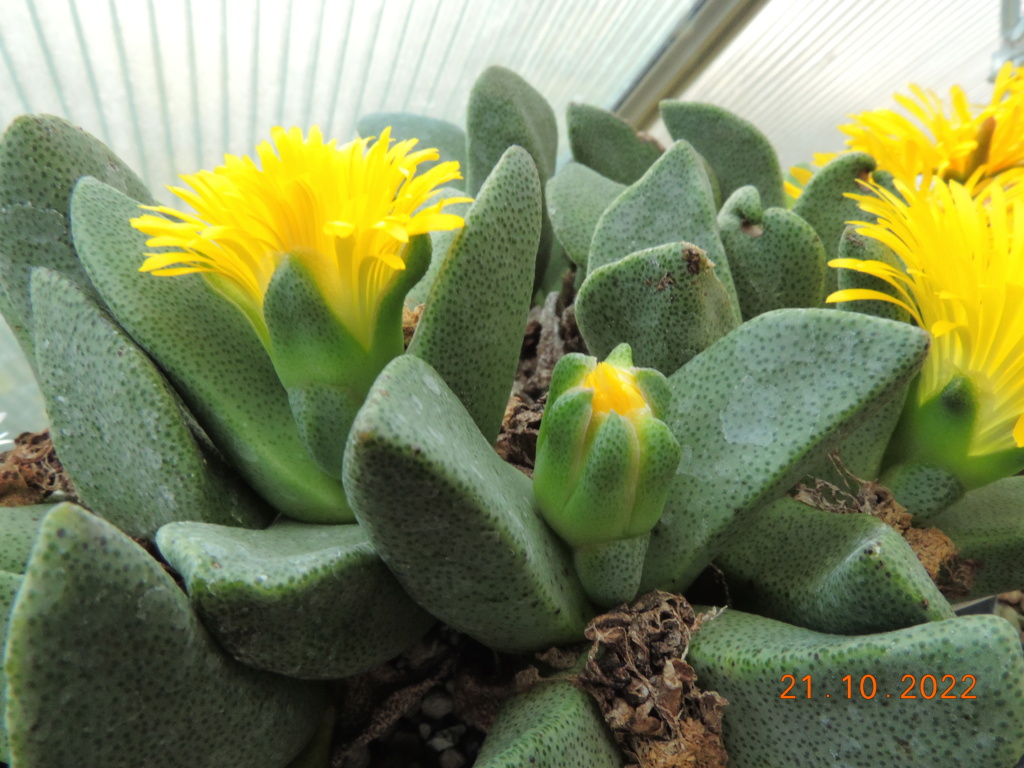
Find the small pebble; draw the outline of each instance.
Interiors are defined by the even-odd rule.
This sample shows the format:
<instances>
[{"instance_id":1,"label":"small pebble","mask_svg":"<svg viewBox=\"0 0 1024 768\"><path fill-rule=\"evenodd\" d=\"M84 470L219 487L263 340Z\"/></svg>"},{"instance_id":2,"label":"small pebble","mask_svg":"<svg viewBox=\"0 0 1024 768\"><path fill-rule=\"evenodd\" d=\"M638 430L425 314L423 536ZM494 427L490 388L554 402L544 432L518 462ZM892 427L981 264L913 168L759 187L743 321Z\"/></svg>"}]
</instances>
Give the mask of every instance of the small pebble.
<instances>
[{"instance_id":1,"label":"small pebble","mask_svg":"<svg viewBox=\"0 0 1024 768\"><path fill-rule=\"evenodd\" d=\"M442 731L426 742L428 746L437 752L441 752L454 746L457 740L455 736L446 731Z\"/></svg>"},{"instance_id":2,"label":"small pebble","mask_svg":"<svg viewBox=\"0 0 1024 768\"><path fill-rule=\"evenodd\" d=\"M454 708L454 703L450 695L440 691L431 693L425 697L422 703L421 709L424 715L432 719L439 720L452 712Z\"/></svg>"},{"instance_id":3,"label":"small pebble","mask_svg":"<svg viewBox=\"0 0 1024 768\"><path fill-rule=\"evenodd\" d=\"M467 761L466 757L457 750L450 748L443 751L439 756L439 760L441 768L462 768L466 765Z\"/></svg>"},{"instance_id":4,"label":"small pebble","mask_svg":"<svg viewBox=\"0 0 1024 768\"><path fill-rule=\"evenodd\" d=\"M420 735L422 739L426 740L430 736L431 732L431 728L429 724L425 723L419 723L418 730Z\"/></svg>"}]
</instances>

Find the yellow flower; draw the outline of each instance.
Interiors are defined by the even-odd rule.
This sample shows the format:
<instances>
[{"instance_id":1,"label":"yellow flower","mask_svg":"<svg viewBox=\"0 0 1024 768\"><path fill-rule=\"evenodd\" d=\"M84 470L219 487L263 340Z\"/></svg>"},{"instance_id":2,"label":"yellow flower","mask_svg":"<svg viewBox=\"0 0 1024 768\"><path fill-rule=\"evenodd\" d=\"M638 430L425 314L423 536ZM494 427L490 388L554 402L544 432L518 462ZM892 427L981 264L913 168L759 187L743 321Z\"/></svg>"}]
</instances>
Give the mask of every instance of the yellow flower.
<instances>
[{"instance_id":1,"label":"yellow flower","mask_svg":"<svg viewBox=\"0 0 1024 768\"><path fill-rule=\"evenodd\" d=\"M990 471L986 464L969 467L971 459L1003 453L1017 462L1024 443L1024 200L1009 201L1000 184L991 185L987 201L973 197L967 187L956 182L937 184L929 191L896 182L904 199L874 185L873 194L855 196L863 211L879 216L876 223L857 222L857 231L890 247L904 263L906 272L880 262L838 258L829 264L877 276L895 288L896 297L868 289L841 290L828 297L828 303L875 298L904 307L919 325L932 333L933 344L907 407L922 409L952 388L969 389L972 418L961 453L969 476L980 477Z\"/></svg>"},{"instance_id":2,"label":"yellow flower","mask_svg":"<svg viewBox=\"0 0 1024 768\"><path fill-rule=\"evenodd\" d=\"M622 368L607 362L598 362L594 369L583 378L580 387L593 390L592 408L595 415L604 415L613 411L624 416L649 407L637 383L636 376L628 368Z\"/></svg>"},{"instance_id":3,"label":"yellow flower","mask_svg":"<svg viewBox=\"0 0 1024 768\"><path fill-rule=\"evenodd\" d=\"M949 109L935 92L910 85L911 96L896 93L895 98L911 117L884 108L851 116L855 122L839 127L848 137L847 146L853 150L866 152L874 157L880 169L890 171L896 178L909 185L929 184L933 178L960 183L973 194L984 192L995 179L1006 188L1020 183L1024 172L1024 70L1016 70L1008 62L998 73L989 103L973 110L963 90L955 85L951 90Z\"/></svg>"},{"instance_id":4,"label":"yellow flower","mask_svg":"<svg viewBox=\"0 0 1024 768\"><path fill-rule=\"evenodd\" d=\"M361 139L337 148L334 140L326 143L316 126L304 140L300 129L275 127L271 132L273 143L265 142L256 147L260 165L248 157L226 156L224 166L180 177L190 188L170 188L196 212L192 215L163 206L148 208L161 215L147 214L132 220L132 226L150 236L147 246L173 248L170 252L149 254L140 271L166 276L202 272L216 289L246 313L266 345L268 336L262 313L263 299L276 268L287 255L302 260L337 318L361 345L370 347L380 302L400 271L404 270L403 250L412 235L462 227L462 217L442 212L444 206L468 198L448 198L423 207L443 183L461 178L457 162L443 162L417 176L418 165L438 158L437 149L413 151L416 139L391 144L390 129L385 129L377 141Z\"/></svg>"}]
</instances>

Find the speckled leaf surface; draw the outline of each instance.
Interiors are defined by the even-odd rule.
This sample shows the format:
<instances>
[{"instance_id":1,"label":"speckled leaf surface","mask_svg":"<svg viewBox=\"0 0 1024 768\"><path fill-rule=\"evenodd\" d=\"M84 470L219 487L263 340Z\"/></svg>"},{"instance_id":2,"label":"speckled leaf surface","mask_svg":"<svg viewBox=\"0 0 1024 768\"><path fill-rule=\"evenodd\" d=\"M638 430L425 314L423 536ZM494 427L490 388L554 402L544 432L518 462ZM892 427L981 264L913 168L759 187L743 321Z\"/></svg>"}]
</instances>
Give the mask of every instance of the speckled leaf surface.
<instances>
[{"instance_id":1,"label":"speckled leaf surface","mask_svg":"<svg viewBox=\"0 0 1024 768\"><path fill-rule=\"evenodd\" d=\"M663 151L654 139L641 137L629 123L609 111L585 104L570 103L567 109L567 129L570 146L574 159L605 177L621 184L629 185L637 181L658 158Z\"/></svg>"},{"instance_id":2,"label":"speckled leaf surface","mask_svg":"<svg viewBox=\"0 0 1024 768\"><path fill-rule=\"evenodd\" d=\"M33 274L31 287L38 380L46 400L53 442L81 500L93 511L131 536L151 539L161 525L174 520L199 520L251 527L264 526L272 516L271 510L213 454L198 444L180 400L151 361L91 298L55 272L38 267Z\"/></svg>"},{"instance_id":3,"label":"speckled leaf surface","mask_svg":"<svg viewBox=\"0 0 1024 768\"><path fill-rule=\"evenodd\" d=\"M421 115L401 112L382 112L361 116L357 123L357 129L361 137L380 136L383 129L390 126L392 139L399 141L417 139L416 151L434 148L438 150L440 160L424 162L418 166L418 173L422 173L433 167L439 162L455 161L459 163L464 175L466 171L466 136L461 127L446 121ZM465 182L461 180L450 182L452 187L462 191L465 187Z\"/></svg>"},{"instance_id":4,"label":"speckled leaf surface","mask_svg":"<svg viewBox=\"0 0 1024 768\"><path fill-rule=\"evenodd\" d=\"M488 440L496 440L517 368L532 291L535 256L540 235L541 193L536 169L528 153L515 146L505 153L466 214L465 225L451 246L428 298L407 352L428 362L455 392Z\"/></svg>"},{"instance_id":5,"label":"speckled leaf surface","mask_svg":"<svg viewBox=\"0 0 1024 768\"><path fill-rule=\"evenodd\" d=\"M471 196L476 196L493 170L509 148L517 144L527 151L534 161L542 189L555 170L558 140L556 119L553 110L543 96L517 74L499 66L489 66L478 78L470 94L467 109L467 155L466 188ZM546 211L542 206L542 221L536 268L537 278L544 274L552 244L553 232Z\"/></svg>"},{"instance_id":6,"label":"speckled leaf surface","mask_svg":"<svg viewBox=\"0 0 1024 768\"><path fill-rule=\"evenodd\" d=\"M816 631L848 635L882 632L951 617L955 614L905 540L891 527L871 515L841 514L817 510L785 496L755 516L750 526L732 535L714 561L725 573L734 606Z\"/></svg>"},{"instance_id":7,"label":"speckled leaf surface","mask_svg":"<svg viewBox=\"0 0 1024 768\"><path fill-rule=\"evenodd\" d=\"M0 508L0 570L18 574L23 573L31 552L41 520L54 505L50 504Z\"/></svg>"},{"instance_id":8,"label":"speckled leaf surface","mask_svg":"<svg viewBox=\"0 0 1024 768\"><path fill-rule=\"evenodd\" d=\"M909 325L856 314L817 309L781 309L756 317L714 344L669 378L674 400L664 418L679 442L684 454L663 515L652 534L642 589L683 590L723 546L732 526L779 497L889 398L895 396L921 366L928 348L928 334Z\"/></svg>"},{"instance_id":9,"label":"speckled leaf surface","mask_svg":"<svg viewBox=\"0 0 1024 768\"><path fill-rule=\"evenodd\" d=\"M129 220L140 214L136 203L110 187L86 178L77 187L71 204L75 243L88 273L122 327L157 362L213 441L240 473L268 502L288 515L311 522L352 522L340 482L321 472L303 446L283 389L261 342L246 317L210 289L201 276L158 277L137 271L144 258L146 236L130 227Z\"/></svg>"},{"instance_id":10,"label":"speckled leaf surface","mask_svg":"<svg viewBox=\"0 0 1024 768\"><path fill-rule=\"evenodd\" d=\"M431 247L431 260L426 272L420 280L410 289L405 298L404 304L410 310L421 304L425 303L452 244L461 230L460 229L434 231L430 233ZM465 202L445 206L445 212L465 218L471 203ZM444 187L438 193L438 198L464 196L460 190L450 187Z\"/></svg>"},{"instance_id":11,"label":"speckled leaf surface","mask_svg":"<svg viewBox=\"0 0 1024 768\"><path fill-rule=\"evenodd\" d=\"M872 156L859 152L841 155L827 164L812 177L792 208L792 212L802 218L813 227L819 236L824 247L826 261L839 257L840 241L848 221L871 219L860 208L856 201L846 197L846 193L864 194L864 188L858 183L868 179L876 164ZM823 299L837 288L838 273L834 268L826 269Z\"/></svg>"},{"instance_id":12,"label":"speckled leaf surface","mask_svg":"<svg viewBox=\"0 0 1024 768\"><path fill-rule=\"evenodd\" d=\"M687 142L679 141L667 150L639 181L627 188L603 213L595 229L588 258L588 272L642 250L667 243L689 242L702 249L716 267L716 273L735 303L735 290L726 254L720 239L711 187L699 156ZM738 323L740 316L737 304L733 310Z\"/></svg>"},{"instance_id":13,"label":"speckled leaf surface","mask_svg":"<svg viewBox=\"0 0 1024 768\"><path fill-rule=\"evenodd\" d=\"M141 765L189 768L268 768L285 765L303 747L319 724L326 701L319 684L306 683L246 668L227 657L198 621L186 597L158 562L109 524L73 505L63 504L46 516L10 618L5 668L8 680L7 723L14 767L63 768L73 765L135 768Z\"/></svg>"},{"instance_id":14,"label":"speckled leaf surface","mask_svg":"<svg viewBox=\"0 0 1024 768\"><path fill-rule=\"evenodd\" d=\"M817 234L803 219L782 208L763 208L756 187L744 186L734 191L718 213L718 223L744 320L774 309L818 306L821 301L826 266L824 250Z\"/></svg>"},{"instance_id":15,"label":"speckled leaf surface","mask_svg":"<svg viewBox=\"0 0 1024 768\"><path fill-rule=\"evenodd\" d=\"M22 576L4 571L0 571L0 650L4 647L6 641L9 612L23 580ZM0 669L0 761L9 762L9 752L7 732L3 715L6 704L6 678L1 666Z\"/></svg>"},{"instance_id":16,"label":"speckled leaf surface","mask_svg":"<svg viewBox=\"0 0 1024 768\"><path fill-rule=\"evenodd\" d=\"M961 500L928 521L927 525L937 527L949 536L957 547L961 557L978 561L969 596L978 597L1024 589L1024 477L1015 476L1000 480L987 486L968 492Z\"/></svg>"},{"instance_id":17,"label":"speckled leaf surface","mask_svg":"<svg viewBox=\"0 0 1024 768\"><path fill-rule=\"evenodd\" d=\"M569 555L535 510L530 479L500 459L463 406L437 373L416 356L402 355L382 372L354 424L346 453L344 478L350 501L373 546L413 599L438 618L493 648L511 652L529 651L582 639L583 628L592 613L575 576Z\"/></svg>"},{"instance_id":18,"label":"speckled leaf surface","mask_svg":"<svg viewBox=\"0 0 1024 768\"><path fill-rule=\"evenodd\" d=\"M689 243L671 243L640 251L590 272L577 294L575 309L579 329L591 353L602 358L623 341L631 345L634 365L654 368L666 374L673 373L694 356L733 329L737 324L728 293L704 252Z\"/></svg>"},{"instance_id":19,"label":"speckled leaf surface","mask_svg":"<svg viewBox=\"0 0 1024 768\"><path fill-rule=\"evenodd\" d=\"M890 248L877 240L856 233L854 226L850 225L843 231L839 248L839 257L880 261L899 270L905 269L902 262ZM893 285L877 277L846 268L828 268L836 273L837 289L871 289L900 299L896 289ZM834 306L845 311L854 311L885 318L910 322L910 314L904 309L889 302L874 300L843 301Z\"/></svg>"},{"instance_id":20,"label":"speckled leaf surface","mask_svg":"<svg viewBox=\"0 0 1024 768\"><path fill-rule=\"evenodd\" d=\"M600 217L609 205L626 189L625 185L611 180L582 164L570 161L549 180L546 187L546 197L547 209L556 235L573 263L585 269L595 228Z\"/></svg>"},{"instance_id":21,"label":"speckled leaf surface","mask_svg":"<svg viewBox=\"0 0 1024 768\"><path fill-rule=\"evenodd\" d=\"M33 365L29 281L32 267L41 266L55 270L87 290L91 290L89 280L75 256L68 221L70 196L75 183L82 175L95 177L139 201L150 203L152 198L140 179L97 139L59 117L48 115L27 115L16 118L0 141L0 287L0 308Z\"/></svg>"},{"instance_id":22,"label":"speckled leaf surface","mask_svg":"<svg viewBox=\"0 0 1024 768\"><path fill-rule=\"evenodd\" d=\"M722 199L727 199L736 189L751 184L758 189L765 208L785 207L785 200L781 170L775 150L764 135L751 123L724 109L710 104L667 100L660 103L661 116L670 135L676 140L685 139L706 159L713 169L718 181Z\"/></svg>"},{"instance_id":23,"label":"speckled leaf surface","mask_svg":"<svg viewBox=\"0 0 1024 768\"><path fill-rule=\"evenodd\" d=\"M366 534L358 525L316 525L283 520L262 531L250 531L200 523L172 523L160 529L156 540L161 553L185 580L192 603L207 628L233 657L249 666L303 679L336 679L364 672L399 654L420 638L435 621L407 596L369 544Z\"/></svg>"},{"instance_id":24,"label":"speckled leaf surface","mask_svg":"<svg viewBox=\"0 0 1024 768\"><path fill-rule=\"evenodd\" d=\"M475 768L519 768L524 765L533 768L621 768L623 759L593 700L569 681L540 682L528 692L513 697L506 703L481 747Z\"/></svg>"},{"instance_id":25,"label":"speckled leaf surface","mask_svg":"<svg viewBox=\"0 0 1024 768\"><path fill-rule=\"evenodd\" d=\"M692 640L688 660L697 674L699 687L716 691L730 701L724 711L723 732L730 768L767 768L838 765L848 768L932 768L955 765L959 768L1012 768L1024 751L1024 659L1019 636L1010 623L994 615L956 618L885 633L852 637L823 634L734 610L729 610L703 626ZM796 679L788 700L779 698L789 684L788 674ZM852 695L848 698L845 676L850 676ZM810 676L811 694L808 698L805 676ZM936 693L927 675L935 677Z\"/></svg>"},{"instance_id":26,"label":"speckled leaf surface","mask_svg":"<svg viewBox=\"0 0 1024 768\"><path fill-rule=\"evenodd\" d=\"M931 525L931 519L964 497L966 489L961 481L944 468L932 465L911 462L886 467L880 478L880 482L892 491L897 500L913 515L915 524L920 525L924 524Z\"/></svg>"}]
</instances>

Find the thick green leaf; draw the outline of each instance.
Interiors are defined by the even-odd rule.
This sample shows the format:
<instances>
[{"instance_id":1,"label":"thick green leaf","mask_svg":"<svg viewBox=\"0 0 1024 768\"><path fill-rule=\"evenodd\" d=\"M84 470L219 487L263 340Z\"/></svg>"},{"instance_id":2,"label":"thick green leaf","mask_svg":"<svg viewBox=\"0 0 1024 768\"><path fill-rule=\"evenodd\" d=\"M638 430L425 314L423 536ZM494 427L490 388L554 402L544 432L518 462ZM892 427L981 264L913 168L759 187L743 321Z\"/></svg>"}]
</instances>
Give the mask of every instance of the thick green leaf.
<instances>
[{"instance_id":1,"label":"thick green leaf","mask_svg":"<svg viewBox=\"0 0 1024 768\"><path fill-rule=\"evenodd\" d=\"M841 237L838 254L840 258L849 258L880 261L899 270L904 269L902 262L889 247L877 240L856 233L854 226L850 225L845 228ZM875 276L845 268L828 268L836 273L837 289L868 289L877 291L903 300L893 285ZM876 300L859 300L837 303L836 307L842 310L859 312L885 318L910 322L910 315L906 310L892 303Z\"/></svg>"},{"instance_id":2,"label":"thick green leaf","mask_svg":"<svg viewBox=\"0 0 1024 768\"><path fill-rule=\"evenodd\" d=\"M535 256L540 235L541 191L535 167L526 151L516 147L510 148L491 174L466 215L466 224L451 246L431 290L408 352L428 362L455 392L488 440L496 440L517 368L532 291Z\"/></svg>"},{"instance_id":3,"label":"thick green leaf","mask_svg":"<svg viewBox=\"0 0 1024 768\"><path fill-rule=\"evenodd\" d=\"M633 350L635 364L670 374L738 325L728 292L705 253L689 243L671 243L639 251L590 272L577 295L575 309L580 332L592 353L603 358L620 343L628 343Z\"/></svg>"},{"instance_id":4,"label":"thick green leaf","mask_svg":"<svg viewBox=\"0 0 1024 768\"><path fill-rule=\"evenodd\" d=\"M607 208L625 189L625 185L610 180L580 163L568 162L548 182L546 188L547 209L556 235L573 263L585 270L595 228L600 217Z\"/></svg>"},{"instance_id":5,"label":"thick green leaf","mask_svg":"<svg viewBox=\"0 0 1024 768\"><path fill-rule=\"evenodd\" d=\"M304 448L288 404L287 395L255 330L238 310L214 292L199 275L160 277L137 271L144 258L146 236L130 227L129 220L141 214L136 203L113 189L92 179L84 179L77 187L71 204L75 243L87 271L119 323L160 366L213 441L246 480L273 506L293 517L311 522L352 522L340 482L321 472Z\"/></svg>"},{"instance_id":6,"label":"thick green leaf","mask_svg":"<svg viewBox=\"0 0 1024 768\"><path fill-rule=\"evenodd\" d=\"M715 265L716 273L730 295L737 323L740 318L731 272L719 234L711 187L699 156L687 142L681 140L669 148L638 182L627 188L603 213L594 232L588 262L588 273L619 260L634 252L669 243L689 242L700 248Z\"/></svg>"},{"instance_id":7,"label":"thick green leaf","mask_svg":"<svg viewBox=\"0 0 1024 768\"><path fill-rule=\"evenodd\" d=\"M54 504L42 504L38 505L0 508L0 570L18 574L23 573L31 552L41 520Z\"/></svg>"},{"instance_id":8,"label":"thick green leaf","mask_svg":"<svg viewBox=\"0 0 1024 768\"><path fill-rule=\"evenodd\" d=\"M732 535L714 561L725 573L734 606L817 631L848 635L882 632L940 619L952 618L955 614L905 540L891 527L869 514L840 514L817 510L785 496L755 516L748 528Z\"/></svg>"},{"instance_id":9,"label":"thick green leaf","mask_svg":"<svg viewBox=\"0 0 1024 768\"><path fill-rule=\"evenodd\" d=\"M518 75L500 66L489 66L478 78L470 94L467 109L467 189L470 195L476 196L493 170L509 148L518 145L527 151L534 161L542 189L555 170L558 139L554 112L543 96ZM542 206L542 222L535 274L538 281L545 272L553 240L552 227L545 210Z\"/></svg>"},{"instance_id":10,"label":"thick green leaf","mask_svg":"<svg viewBox=\"0 0 1024 768\"><path fill-rule=\"evenodd\" d=\"M818 766L926 768L955 765L959 768L1011 768L1024 752L1024 660L1019 635L1009 622L994 616L973 616L934 622L886 633L851 637L822 634L732 609L703 625L691 642L688 659L703 690L715 690L730 702L724 711L723 732L730 768L776 768L780 766Z\"/></svg>"},{"instance_id":11,"label":"thick green leaf","mask_svg":"<svg viewBox=\"0 0 1024 768\"><path fill-rule=\"evenodd\" d=\"M413 599L441 620L493 648L511 652L530 651L579 640L592 611L582 593L567 552L535 511L530 479L500 459L459 400L430 366L411 354L397 358L382 372L353 426L345 459L344 481L358 520L367 530L371 543Z\"/></svg>"},{"instance_id":12,"label":"thick green leaf","mask_svg":"<svg viewBox=\"0 0 1024 768\"><path fill-rule=\"evenodd\" d=\"M827 164L812 177L792 208L792 212L802 218L813 227L819 236L824 247L826 262L840 255L840 242L848 221L871 219L861 211L857 202L847 197L847 193L864 194L864 189L859 183L867 179L877 166L872 156L859 151L841 155ZM838 271L830 267L826 272L822 300L838 288Z\"/></svg>"},{"instance_id":13,"label":"thick green leaf","mask_svg":"<svg viewBox=\"0 0 1024 768\"><path fill-rule=\"evenodd\" d=\"M234 658L253 667L303 679L336 679L365 672L405 650L424 634L435 620L412 602L370 546L365 532L357 525L324 526L283 520L260 532L200 523L172 523L160 529L156 542L164 558L183 575L190 597L205 626Z\"/></svg>"},{"instance_id":14,"label":"thick green leaf","mask_svg":"<svg viewBox=\"0 0 1024 768\"><path fill-rule=\"evenodd\" d=\"M623 759L593 700L569 681L540 682L528 692L516 696L506 703L482 745L475 768L589 768L621 768Z\"/></svg>"},{"instance_id":15,"label":"thick green leaf","mask_svg":"<svg viewBox=\"0 0 1024 768\"><path fill-rule=\"evenodd\" d=\"M410 310L421 304L425 303L453 242L461 231L461 229L432 231L429 235L431 242L431 260L426 272L420 280L410 289L405 298L404 305ZM445 212L465 218L472 202L464 202L445 206ZM444 186L438 193L438 198L444 198L460 196L459 190Z\"/></svg>"},{"instance_id":16,"label":"thick green leaf","mask_svg":"<svg viewBox=\"0 0 1024 768\"><path fill-rule=\"evenodd\" d=\"M0 648L4 647L6 642L8 622L11 607L20 588L23 580L23 576L0 570ZM0 717L0 761L8 762L10 758L7 731L4 717ZM4 712L6 705L6 677L1 666L0 668L0 716Z\"/></svg>"},{"instance_id":17,"label":"thick green leaf","mask_svg":"<svg viewBox=\"0 0 1024 768\"><path fill-rule=\"evenodd\" d=\"M5 666L8 682L7 721L13 765L37 768L162 766L166 768L267 768L283 766L300 751L320 723L326 699L322 687L246 668L226 656L200 624L185 596L160 564L113 526L73 505L63 504L46 516L10 618Z\"/></svg>"},{"instance_id":18,"label":"thick green leaf","mask_svg":"<svg viewBox=\"0 0 1024 768\"><path fill-rule=\"evenodd\" d=\"M463 173L466 174L466 134L459 126L440 119L410 113L396 112L381 112L362 116L357 123L357 129L361 137L380 136L383 129L390 126L392 138L398 141L417 139L416 152L436 147L440 160L421 163L418 167L418 172L422 173L441 162L455 161L459 163ZM449 183L451 187L461 190L465 189L465 181L457 180Z\"/></svg>"},{"instance_id":19,"label":"thick green leaf","mask_svg":"<svg viewBox=\"0 0 1024 768\"><path fill-rule=\"evenodd\" d=\"M657 588L682 591L724 546L734 525L741 525L747 516L777 499L852 431L890 398L918 371L928 349L928 334L912 326L857 314L815 309L781 309L756 317L714 344L669 378L674 400L664 419L678 440L684 454L662 518L652 533L642 589Z\"/></svg>"},{"instance_id":20,"label":"thick green leaf","mask_svg":"<svg viewBox=\"0 0 1024 768\"><path fill-rule=\"evenodd\" d=\"M782 208L763 208L757 189L752 186L744 186L734 191L717 215L723 245L727 254L744 321L773 309L819 306L823 289L825 266L824 250L817 234L802 218Z\"/></svg>"},{"instance_id":21,"label":"thick green leaf","mask_svg":"<svg viewBox=\"0 0 1024 768\"><path fill-rule=\"evenodd\" d=\"M951 538L959 551L960 557L977 561L969 596L977 597L1024 589L1024 476L1013 476L969 492L960 500L944 511L928 520L927 524L938 528Z\"/></svg>"},{"instance_id":22,"label":"thick green leaf","mask_svg":"<svg viewBox=\"0 0 1024 768\"><path fill-rule=\"evenodd\" d=\"M758 189L765 209L786 207L780 165L774 149L763 134L751 123L720 107L702 103L667 100L660 103L661 114L669 134L676 140L685 139L706 159L713 169L720 186L721 197L725 201L736 189L751 184Z\"/></svg>"},{"instance_id":23,"label":"thick green leaf","mask_svg":"<svg viewBox=\"0 0 1024 768\"><path fill-rule=\"evenodd\" d=\"M637 181L658 158L663 150L654 139L641 137L628 123L612 113L600 108L578 103L570 103L567 109L567 128L570 145L574 159L605 177L621 184L629 185Z\"/></svg>"},{"instance_id":24,"label":"thick green leaf","mask_svg":"<svg viewBox=\"0 0 1024 768\"><path fill-rule=\"evenodd\" d=\"M931 519L964 497L967 489L957 477L942 467L914 462L910 462L887 467L881 476L880 482L891 490L896 499L913 515L915 524L930 524Z\"/></svg>"},{"instance_id":25,"label":"thick green leaf","mask_svg":"<svg viewBox=\"0 0 1024 768\"><path fill-rule=\"evenodd\" d=\"M53 442L78 494L91 510L133 537L152 538L161 525L176 520L198 520L260 528L272 518L271 510L223 464L210 448L196 439L192 417L152 362L89 296L55 272L38 267L33 275L31 287L38 379L46 399Z\"/></svg>"},{"instance_id":26,"label":"thick green leaf","mask_svg":"<svg viewBox=\"0 0 1024 768\"><path fill-rule=\"evenodd\" d=\"M73 187L81 176L91 176L108 184L138 201L150 203L152 198L140 179L100 141L61 118L49 115L28 115L16 118L0 141L0 312L4 315L33 365L29 283L31 270L38 266L53 269L94 295L90 282L75 256L69 225L69 203Z\"/></svg>"}]
</instances>

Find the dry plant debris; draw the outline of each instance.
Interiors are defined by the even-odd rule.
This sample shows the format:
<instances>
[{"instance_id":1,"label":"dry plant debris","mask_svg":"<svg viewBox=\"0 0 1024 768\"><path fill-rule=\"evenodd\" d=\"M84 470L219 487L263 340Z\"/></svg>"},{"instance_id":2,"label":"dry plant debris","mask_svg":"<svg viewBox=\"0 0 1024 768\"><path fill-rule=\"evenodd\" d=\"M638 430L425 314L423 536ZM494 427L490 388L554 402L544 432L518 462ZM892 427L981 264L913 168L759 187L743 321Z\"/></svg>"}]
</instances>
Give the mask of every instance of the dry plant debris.
<instances>
[{"instance_id":1,"label":"dry plant debris","mask_svg":"<svg viewBox=\"0 0 1024 768\"><path fill-rule=\"evenodd\" d=\"M52 495L58 493L68 500L77 501L73 485L56 455L48 430L35 433L24 432L17 437L13 449L0 455L0 506L23 506L43 503Z\"/></svg>"},{"instance_id":2,"label":"dry plant debris","mask_svg":"<svg viewBox=\"0 0 1024 768\"><path fill-rule=\"evenodd\" d=\"M698 690L694 669L685 661L691 637L704 622L714 618L719 612L710 612L697 616L683 597L656 590L643 596L634 605L621 607L594 619L585 634L592 643L585 668L578 678L578 684L593 696L628 760L630 768L721 768L727 765L727 757L722 740L722 711L728 702L716 692Z\"/></svg>"},{"instance_id":3,"label":"dry plant debris","mask_svg":"<svg viewBox=\"0 0 1024 768\"><path fill-rule=\"evenodd\" d=\"M912 527L912 516L895 498L890 490L877 482L864 480L848 472L834 455L833 463L847 487L855 489L852 493L824 480L815 480L814 485L800 484L791 493L793 498L814 508L839 514L870 514L896 530L908 543L932 579L949 599L960 597L969 592L977 565L975 561L958 557L956 547L950 538L937 528Z\"/></svg>"}]
</instances>

